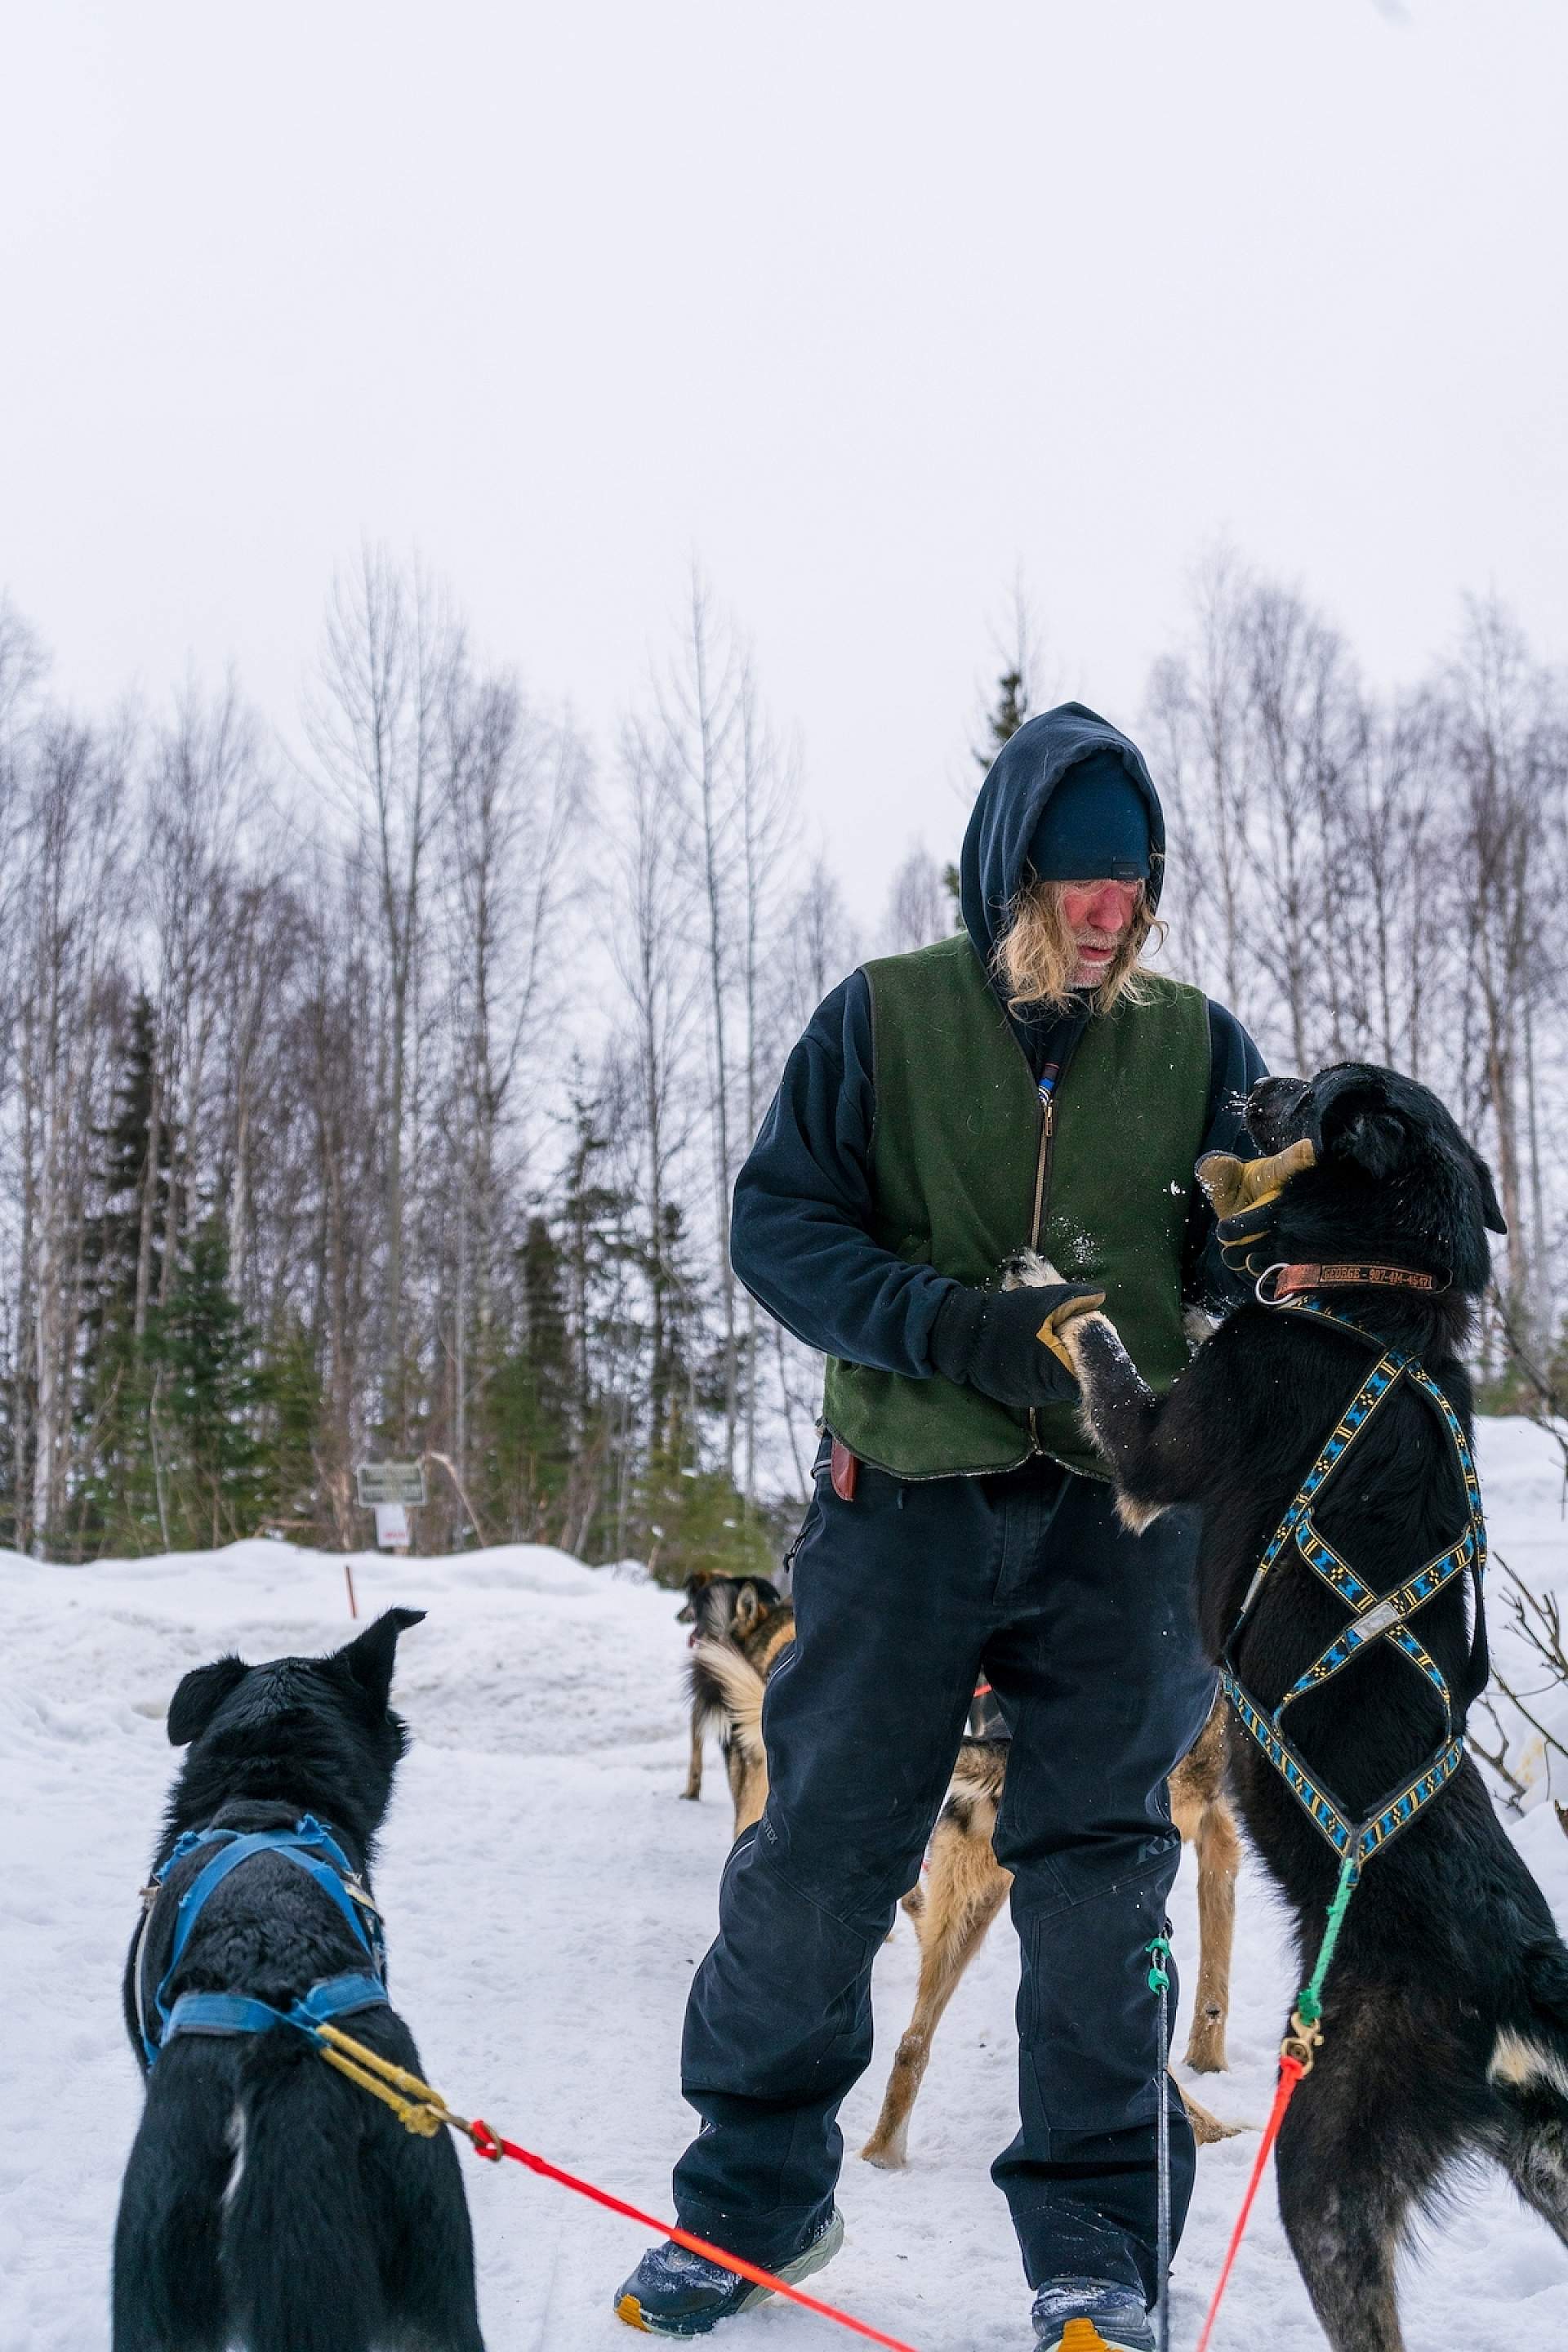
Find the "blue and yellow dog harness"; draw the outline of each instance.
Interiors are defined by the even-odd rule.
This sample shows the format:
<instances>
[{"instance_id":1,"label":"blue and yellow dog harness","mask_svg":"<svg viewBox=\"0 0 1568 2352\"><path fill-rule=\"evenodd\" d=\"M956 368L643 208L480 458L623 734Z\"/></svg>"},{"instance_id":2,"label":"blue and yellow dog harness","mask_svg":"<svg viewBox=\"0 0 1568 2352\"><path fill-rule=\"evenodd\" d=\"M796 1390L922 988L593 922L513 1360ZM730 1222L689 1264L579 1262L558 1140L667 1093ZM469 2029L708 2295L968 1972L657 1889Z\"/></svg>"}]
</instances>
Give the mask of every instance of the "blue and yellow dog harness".
<instances>
[{"instance_id":1,"label":"blue and yellow dog harness","mask_svg":"<svg viewBox=\"0 0 1568 2352\"><path fill-rule=\"evenodd\" d=\"M1479 1482L1469 1444L1451 1402L1415 1359L1384 1344L1339 1308L1316 1297L1267 1301L1279 1312L1300 1315L1343 1330L1378 1349L1377 1359L1316 1458L1260 1559L1220 1662L1221 1685L1242 1724L1334 1851L1353 1883L1365 1862L1411 1822L1453 1778L1464 1754L1463 1733L1456 1725L1487 1680L1489 1666L1483 1609L1486 1537ZM1468 1508L1460 1538L1391 1591L1376 1593L1321 1534L1312 1516L1327 1486L1382 1405L1403 1385L1420 1395L1441 1419L1459 1464ZM1443 1707L1443 1739L1410 1780L1385 1793L1364 1817L1354 1820L1293 1747L1282 1727L1293 1701L1323 1685L1379 1640L1392 1645L1434 1689ZM1351 1611L1346 1628L1302 1673L1272 1710L1266 1710L1246 1687L1236 1664L1236 1647L1265 1581L1295 1554ZM1425 1605L1465 1573L1473 1580L1475 1619L1465 1685L1458 1700L1411 1622Z\"/></svg>"},{"instance_id":2,"label":"blue and yellow dog harness","mask_svg":"<svg viewBox=\"0 0 1568 2352\"><path fill-rule=\"evenodd\" d=\"M170 2041L183 2034L229 2035L266 2032L284 2024L310 2033L328 2020L389 2003L384 1982L384 1948L380 1915L347 1855L321 1822L308 1813L291 1829L245 1833L226 1827L184 1832L143 1894L145 1913L133 1959L133 1979L139 2030L149 2071ZM235 1870L264 1852L284 1854L328 1895L364 1949L366 1969L318 1981L286 2011L242 1992L191 1990L169 2001L170 1988L197 1918L213 1891ZM145 1945L153 1913L170 1872L186 1857L208 1846L217 1849L179 1896L170 1960L148 2003L143 1984Z\"/></svg>"}]
</instances>

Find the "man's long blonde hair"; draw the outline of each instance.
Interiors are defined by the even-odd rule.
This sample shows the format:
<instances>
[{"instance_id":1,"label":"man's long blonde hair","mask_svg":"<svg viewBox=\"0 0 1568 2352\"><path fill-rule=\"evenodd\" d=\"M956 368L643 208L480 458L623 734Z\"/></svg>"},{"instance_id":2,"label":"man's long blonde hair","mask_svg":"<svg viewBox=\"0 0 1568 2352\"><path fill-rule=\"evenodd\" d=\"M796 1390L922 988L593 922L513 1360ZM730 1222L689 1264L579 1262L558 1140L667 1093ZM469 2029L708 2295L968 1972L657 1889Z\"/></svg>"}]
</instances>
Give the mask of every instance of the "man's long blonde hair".
<instances>
[{"instance_id":1,"label":"man's long blonde hair","mask_svg":"<svg viewBox=\"0 0 1568 2352\"><path fill-rule=\"evenodd\" d=\"M994 951L994 967L1005 989L1009 1011L1066 1010L1079 958L1072 930L1065 917L1062 882L1028 879L1011 903L1006 926ZM1152 931L1163 938L1165 927L1154 917L1145 885L1141 887L1127 935L1094 991L1095 1011L1104 1014L1121 998L1134 1003L1147 1002L1147 991L1140 985L1141 955Z\"/></svg>"}]
</instances>

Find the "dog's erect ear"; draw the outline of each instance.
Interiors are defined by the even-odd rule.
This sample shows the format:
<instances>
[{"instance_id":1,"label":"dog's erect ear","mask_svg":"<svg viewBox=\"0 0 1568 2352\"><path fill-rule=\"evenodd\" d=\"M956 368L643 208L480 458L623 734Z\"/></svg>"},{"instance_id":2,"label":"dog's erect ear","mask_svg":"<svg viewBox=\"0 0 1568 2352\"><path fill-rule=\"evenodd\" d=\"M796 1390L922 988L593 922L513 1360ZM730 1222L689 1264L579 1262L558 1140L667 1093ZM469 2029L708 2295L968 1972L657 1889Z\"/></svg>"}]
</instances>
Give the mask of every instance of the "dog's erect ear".
<instances>
[{"instance_id":1,"label":"dog's erect ear","mask_svg":"<svg viewBox=\"0 0 1568 2352\"><path fill-rule=\"evenodd\" d=\"M246 1663L232 1654L186 1674L178 1685L169 1707L166 1728L171 1745L183 1746L191 1742L205 1729L221 1705L250 1671Z\"/></svg>"},{"instance_id":2,"label":"dog's erect ear","mask_svg":"<svg viewBox=\"0 0 1568 2352\"><path fill-rule=\"evenodd\" d=\"M1403 1158L1408 1138L1405 1124L1399 1117L1388 1112L1370 1112L1359 1115L1347 1129L1342 1141L1342 1149L1377 1178L1394 1175Z\"/></svg>"},{"instance_id":3,"label":"dog's erect ear","mask_svg":"<svg viewBox=\"0 0 1568 2352\"><path fill-rule=\"evenodd\" d=\"M352 1678L382 1710L387 1706L395 1664L397 1639L402 1632L424 1620L426 1612L423 1610L395 1607L384 1612L361 1635L337 1654L335 1662L344 1667Z\"/></svg>"},{"instance_id":4,"label":"dog's erect ear","mask_svg":"<svg viewBox=\"0 0 1568 2352\"><path fill-rule=\"evenodd\" d=\"M1407 1122L1397 1113L1388 1109L1368 1108L1348 1108L1348 1114L1336 1122L1331 1118L1324 1121L1325 1145L1333 1155L1351 1160L1371 1175L1380 1181L1393 1176L1403 1163L1410 1141Z\"/></svg>"},{"instance_id":5,"label":"dog's erect ear","mask_svg":"<svg viewBox=\"0 0 1568 2352\"><path fill-rule=\"evenodd\" d=\"M676 1622L679 1623L693 1623L697 1622L700 1601L704 1594L707 1587L712 1580L712 1571L698 1571L687 1579L685 1586L685 1604L678 1613Z\"/></svg>"},{"instance_id":6,"label":"dog's erect ear","mask_svg":"<svg viewBox=\"0 0 1568 2352\"><path fill-rule=\"evenodd\" d=\"M763 1613L763 1603L754 1583L748 1580L741 1586L735 1601L731 1621L731 1630L737 1633L744 1633L757 1622Z\"/></svg>"},{"instance_id":7,"label":"dog's erect ear","mask_svg":"<svg viewBox=\"0 0 1568 2352\"><path fill-rule=\"evenodd\" d=\"M1488 1230L1500 1235L1506 1234L1509 1229L1497 1194L1489 1165L1471 1146L1466 1145L1481 1191L1483 1221Z\"/></svg>"}]
</instances>

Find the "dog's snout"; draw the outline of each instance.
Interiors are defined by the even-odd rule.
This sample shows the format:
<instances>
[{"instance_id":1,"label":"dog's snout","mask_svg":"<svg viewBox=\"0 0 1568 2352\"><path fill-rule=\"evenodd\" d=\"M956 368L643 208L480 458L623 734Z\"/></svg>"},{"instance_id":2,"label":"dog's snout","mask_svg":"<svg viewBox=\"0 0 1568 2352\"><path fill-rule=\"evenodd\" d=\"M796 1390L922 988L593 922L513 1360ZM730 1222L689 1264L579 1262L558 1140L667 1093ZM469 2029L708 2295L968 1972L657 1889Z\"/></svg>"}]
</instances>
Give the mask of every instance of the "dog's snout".
<instances>
[{"instance_id":1,"label":"dog's snout","mask_svg":"<svg viewBox=\"0 0 1568 2352\"><path fill-rule=\"evenodd\" d=\"M1258 1080L1247 1097L1245 1117L1247 1128L1254 1141L1267 1150L1278 1150L1305 1131L1304 1114L1309 1107L1310 1082L1293 1076L1271 1076Z\"/></svg>"},{"instance_id":2,"label":"dog's snout","mask_svg":"<svg viewBox=\"0 0 1568 2352\"><path fill-rule=\"evenodd\" d=\"M1258 1080L1248 1097L1248 1107L1279 1112L1287 1107L1299 1107L1308 1092L1308 1082L1293 1076L1273 1076Z\"/></svg>"}]
</instances>

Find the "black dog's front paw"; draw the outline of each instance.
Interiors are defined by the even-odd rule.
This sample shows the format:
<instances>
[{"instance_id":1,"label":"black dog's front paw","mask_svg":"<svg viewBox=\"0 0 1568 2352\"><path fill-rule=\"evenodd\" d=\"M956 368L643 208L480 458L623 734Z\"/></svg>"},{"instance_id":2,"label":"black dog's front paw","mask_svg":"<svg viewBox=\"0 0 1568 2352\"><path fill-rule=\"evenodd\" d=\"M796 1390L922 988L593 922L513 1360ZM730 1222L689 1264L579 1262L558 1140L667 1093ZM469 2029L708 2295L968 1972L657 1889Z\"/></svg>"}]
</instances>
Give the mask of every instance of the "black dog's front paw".
<instances>
[{"instance_id":1,"label":"black dog's front paw","mask_svg":"<svg viewBox=\"0 0 1568 2352\"><path fill-rule=\"evenodd\" d=\"M1063 1331L1081 1391L1080 1421L1088 1436L1111 1467L1116 1488L1116 1508L1122 1524L1134 1533L1142 1533L1167 1506L1141 1491L1140 1470L1157 1402L1125 1349L1113 1323L1103 1314L1093 1312L1077 1317Z\"/></svg>"},{"instance_id":2,"label":"black dog's front paw","mask_svg":"<svg viewBox=\"0 0 1568 2352\"><path fill-rule=\"evenodd\" d=\"M1075 1316L1062 1326L1058 1334L1072 1358L1074 1370L1084 1392L1086 1409L1091 1409L1091 1397L1110 1405L1122 1396L1148 1398L1149 1393L1124 1347L1114 1324L1102 1311L1091 1310Z\"/></svg>"}]
</instances>

